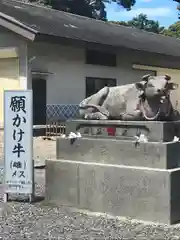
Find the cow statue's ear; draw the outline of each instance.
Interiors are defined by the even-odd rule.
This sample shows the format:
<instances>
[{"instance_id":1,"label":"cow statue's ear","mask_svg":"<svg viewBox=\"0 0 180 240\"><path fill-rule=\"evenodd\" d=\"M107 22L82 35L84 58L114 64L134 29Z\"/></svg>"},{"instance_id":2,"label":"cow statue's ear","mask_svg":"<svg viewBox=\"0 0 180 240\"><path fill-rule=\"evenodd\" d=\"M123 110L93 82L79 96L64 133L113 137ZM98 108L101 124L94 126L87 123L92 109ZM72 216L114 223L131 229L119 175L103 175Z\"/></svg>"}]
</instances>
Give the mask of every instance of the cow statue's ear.
<instances>
[{"instance_id":1,"label":"cow statue's ear","mask_svg":"<svg viewBox=\"0 0 180 240\"><path fill-rule=\"evenodd\" d=\"M175 90L180 86L178 84L174 83L170 82L172 83L168 83L168 89L171 90Z\"/></svg>"},{"instance_id":2,"label":"cow statue's ear","mask_svg":"<svg viewBox=\"0 0 180 240\"><path fill-rule=\"evenodd\" d=\"M171 76L170 76L167 74L165 74L165 78L167 81L171 80Z\"/></svg>"},{"instance_id":3,"label":"cow statue's ear","mask_svg":"<svg viewBox=\"0 0 180 240\"><path fill-rule=\"evenodd\" d=\"M141 77L143 78L140 78L144 81L148 81L150 76L152 75L150 74L148 74Z\"/></svg>"},{"instance_id":4,"label":"cow statue's ear","mask_svg":"<svg viewBox=\"0 0 180 240\"><path fill-rule=\"evenodd\" d=\"M138 82L136 83L135 84L136 88L139 90L143 91L144 89L145 82Z\"/></svg>"}]
</instances>

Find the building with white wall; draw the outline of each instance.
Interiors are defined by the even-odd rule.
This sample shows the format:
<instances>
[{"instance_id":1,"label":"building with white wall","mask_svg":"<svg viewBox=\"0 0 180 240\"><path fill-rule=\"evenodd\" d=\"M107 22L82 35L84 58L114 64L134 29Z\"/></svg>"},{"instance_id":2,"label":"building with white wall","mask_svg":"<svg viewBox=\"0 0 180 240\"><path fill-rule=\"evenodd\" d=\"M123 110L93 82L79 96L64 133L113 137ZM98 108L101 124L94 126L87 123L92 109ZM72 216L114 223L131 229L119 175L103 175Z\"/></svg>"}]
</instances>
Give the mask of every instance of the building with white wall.
<instances>
[{"instance_id":1,"label":"building with white wall","mask_svg":"<svg viewBox=\"0 0 180 240\"><path fill-rule=\"evenodd\" d=\"M77 106L82 99L106 85L117 85L130 83L139 81L141 76L147 73L151 73L157 75L170 74L175 82L179 83L180 59L180 40L142 31L134 28L126 27L86 18L63 12L53 10L38 6L28 4L24 4L17 1L7 0L2 0L0 4L0 121L3 125L3 93L5 89L33 89L34 107L34 124L44 124L47 118L59 118L63 119L75 117L77 112ZM177 104L180 99L180 90L177 90L175 100Z\"/></svg>"}]
</instances>

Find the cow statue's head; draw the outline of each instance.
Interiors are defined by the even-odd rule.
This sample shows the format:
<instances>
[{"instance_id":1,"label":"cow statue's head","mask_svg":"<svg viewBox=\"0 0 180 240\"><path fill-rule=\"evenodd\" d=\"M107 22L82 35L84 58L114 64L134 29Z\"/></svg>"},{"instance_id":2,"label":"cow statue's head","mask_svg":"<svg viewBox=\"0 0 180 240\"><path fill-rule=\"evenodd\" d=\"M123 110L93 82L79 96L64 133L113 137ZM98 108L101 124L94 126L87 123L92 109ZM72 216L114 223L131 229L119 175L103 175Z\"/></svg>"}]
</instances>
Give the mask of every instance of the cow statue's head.
<instances>
[{"instance_id":1,"label":"cow statue's head","mask_svg":"<svg viewBox=\"0 0 180 240\"><path fill-rule=\"evenodd\" d=\"M170 91L178 88L178 84L176 84L171 81L171 77L169 75L161 76L156 76L146 75L142 77L142 81L137 83L136 82L136 87L140 92L140 99L141 99L140 103L142 112L146 120L154 120L159 118L159 116L166 116L167 118L171 115L172 105L170 99Z\"/></svg>"},{"instance_id":2,"label":"cow statue's head","mask_svg":"<svg viewBox=\"0 0 180 240\"><path fill-rule=\"evenodd\" d=\"M176 84L170 81L171 79L172 78L168 75L162 76L152 76L149 74L142 77L142 81L137 83L136 82L136 86L146 98L159 98L163 99L164 97L168 96L171 90L174 90L178 88L178 84Z\"/></svg>"}]
</instances>

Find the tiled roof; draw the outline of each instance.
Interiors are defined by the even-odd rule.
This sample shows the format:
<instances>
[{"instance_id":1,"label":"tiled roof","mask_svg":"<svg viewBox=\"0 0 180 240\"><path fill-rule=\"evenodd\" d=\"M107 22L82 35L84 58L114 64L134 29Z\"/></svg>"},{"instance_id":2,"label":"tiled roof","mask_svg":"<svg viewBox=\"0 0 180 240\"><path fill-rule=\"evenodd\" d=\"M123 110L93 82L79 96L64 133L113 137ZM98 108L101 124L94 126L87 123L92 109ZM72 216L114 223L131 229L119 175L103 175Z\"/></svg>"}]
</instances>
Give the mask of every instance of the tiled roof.
<instances>
[{"instance_id":1,"label":"tiled roof","mask_svg":"<svg viewBox=\"0 0 180 240\"><path fill-rule=\"evenodd\" d=\"M174 56L180 56L180 40L175 38L163 36L159 34L151 33L145 31L130 27L121 26L111 23L84 17L39 6L11 0L1 0L0 7L0 19L2 18L5 20L19 24L24 28L26 28L38 35L45 35L51 37L79 40L85 42L96 43L116 47L123 47L143 51L159 53Z\"/></svg>"}]
</instances>

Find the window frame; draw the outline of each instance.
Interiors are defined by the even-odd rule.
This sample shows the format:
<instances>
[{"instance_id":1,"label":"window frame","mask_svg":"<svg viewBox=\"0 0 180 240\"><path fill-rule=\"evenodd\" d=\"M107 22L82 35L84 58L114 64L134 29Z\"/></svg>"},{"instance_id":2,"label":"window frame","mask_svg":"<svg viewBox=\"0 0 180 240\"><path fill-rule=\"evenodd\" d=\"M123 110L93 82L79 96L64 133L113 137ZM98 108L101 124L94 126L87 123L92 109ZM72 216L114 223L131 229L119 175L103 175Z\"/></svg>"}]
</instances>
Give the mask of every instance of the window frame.
<instances>
[{"instance_id":1,"label":"window frame","mask_svg":"<svg viewBox=\"0 0 180 240\"><path fill-rule=\"evenodd\" d=\"M85 63L88 64L101 66L112 67L117 67L117 55L114 53L112 53L104 51L90 49L86 49ZM112 59L109 62L104 60L106 60L107 59Z\"/></svg>"},{"instance_id":2,"label":"window frame","mask_svg":"<svg viewBox=\"0 0 180 240\"><path fill-rule=\"evenodd\" d=\"M93 94L97 93L97 92L105 86L107 85L102 86L100 89L93 93L88 94L88 88L87 90L88 81L92 81L93 83L92 85L94 86L91 86L95 88L95 82L96 80L105 81L112 81L112 82L114 81L115 83L116 84L111 86L117 86L117 79L115 78L109 78L95 77L86 77L85 80L85 96L86 98L92 95Z\"/></svg>"}]
</instances>

